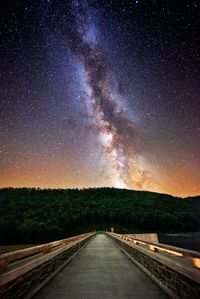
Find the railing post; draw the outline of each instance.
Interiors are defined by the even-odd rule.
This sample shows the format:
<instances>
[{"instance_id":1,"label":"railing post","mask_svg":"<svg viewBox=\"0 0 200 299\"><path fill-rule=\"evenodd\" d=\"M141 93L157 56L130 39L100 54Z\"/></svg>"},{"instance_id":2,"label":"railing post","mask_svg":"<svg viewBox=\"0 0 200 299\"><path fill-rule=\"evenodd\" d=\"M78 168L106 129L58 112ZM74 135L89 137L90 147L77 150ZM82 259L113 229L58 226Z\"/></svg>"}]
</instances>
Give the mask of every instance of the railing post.
<instances>
[{"instance_id":1,"label":"railing post","mask_svg":"<svg viewBox=\"0 0 200 299\"><path fill-rule=\"evenodd\" d=\"M158 252L158 250L155 246L151 245L149 245L149 248L151 251Z\"/></svg>"},{"instance_id":2,"label":"railing post","mask_svg":"<svg viewBox=\"0 0 200 299\"><path fill-rule=\"evenodd\" d=\"M47 247L43 248L42 252L45 254L47 254L51 252L51 250L49 246L45 246Z\"/></svg>"},{"instance_id":3,"label":"railing post","mask_svg":"<svg viewBox=\"0 0 200 299\"><path fill-rule=\"evenodd\" d=\"M193 266L199 269L200 269L200 258L192 258L192 260Z\"/></svg>"},{"instance_id":4,"label":"railing post","mask_svg":"<svg viewBox=\"0 0 200 299\"><path fill-rule=\"evenodd\" d=\"M6 259L2 259L0 262L0 271L2 271L6 270L8 263Z\"/></svg>"}]
</instances>

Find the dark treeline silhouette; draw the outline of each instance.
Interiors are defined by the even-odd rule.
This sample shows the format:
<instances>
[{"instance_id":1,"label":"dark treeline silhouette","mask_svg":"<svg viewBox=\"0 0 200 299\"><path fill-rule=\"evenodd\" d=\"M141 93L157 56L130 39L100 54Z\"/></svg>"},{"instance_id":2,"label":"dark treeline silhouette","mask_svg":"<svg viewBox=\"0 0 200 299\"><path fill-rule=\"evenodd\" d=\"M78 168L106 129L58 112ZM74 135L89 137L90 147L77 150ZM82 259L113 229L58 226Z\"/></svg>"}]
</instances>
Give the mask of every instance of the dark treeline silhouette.
<instances>
[{"instance_id":1,"label":"dark treeline silhouette","mask_svg":"<svg viewBox=\"0 0 200 299\"><path fill-rule=\"evenodd\" d=\"M1 244L28 243L42 243L93 230L93 229L102 230L109 229L113 226L117 232L149 232L153 231L157 232L172 231L194 231L200 229L200 197L183 198L179 198L164 194L149 192L110 188L85 189L81 190L75 189L45 189L21 188L17 189L9 188L0 189L0 236Z\"/></svg>"}]
</instances>

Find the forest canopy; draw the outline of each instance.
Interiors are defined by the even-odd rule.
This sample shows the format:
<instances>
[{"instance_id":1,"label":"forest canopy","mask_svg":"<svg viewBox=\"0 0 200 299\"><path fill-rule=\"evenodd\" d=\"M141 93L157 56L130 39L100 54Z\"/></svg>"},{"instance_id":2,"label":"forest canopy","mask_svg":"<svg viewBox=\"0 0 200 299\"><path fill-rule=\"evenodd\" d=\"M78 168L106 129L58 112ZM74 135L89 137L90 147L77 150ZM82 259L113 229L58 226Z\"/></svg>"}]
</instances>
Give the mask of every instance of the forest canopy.
<instances>
[{"instance_id":1,"label":"forest canopy","mask_svg":"<svg viewBox=\"0 0 200 299\"><path fill-rule=\"evenodd\" d=\"M123 233L130 232L143 232L196 231L200 226L200 197L183 198L179 198L164 194L142 191L136 191L123 189L107 188L85 189L81 190L75 189L62 189L8 188L0 189L0 236L1 244L34 243L42 243L93 230L105 230L114 227L115 231Z\"/></svg>"}]
</instances>

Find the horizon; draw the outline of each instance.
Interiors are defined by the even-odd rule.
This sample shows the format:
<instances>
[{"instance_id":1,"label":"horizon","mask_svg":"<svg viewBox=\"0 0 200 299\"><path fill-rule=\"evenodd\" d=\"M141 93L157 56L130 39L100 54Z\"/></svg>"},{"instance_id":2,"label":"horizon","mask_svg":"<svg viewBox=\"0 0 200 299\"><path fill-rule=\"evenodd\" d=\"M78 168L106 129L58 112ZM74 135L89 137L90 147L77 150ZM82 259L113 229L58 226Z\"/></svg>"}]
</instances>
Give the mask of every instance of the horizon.
<instances>
[{"instance_id":1,"label":"horizon","mask_svg":"<svg viewBox=\"0 0 200 299\"><path fill-rule=\"evenodd\" d=\"M199 46L200 38L200 2L185 0L180 2L156 0L123 1L119 4L108 1L89 0L85 1L37 1L31 2L1 4L1 36L2 46L0 54L1 79L0 98L0 188L86 189L91 188L113 188L152 192L184 198L200 195L200 150L199 126L200 104L199 98L200 90Z\"/></svg>"},{"instance_id":2,"label":"horizon","mask_svg":"<svg viewBox=\"0 0 200 299\"><path fill-rule=\"evenodd\" d=\"M157 192L149 190L139 190L123 188L111 187L105 187L107 186L101 187L95 187L71 188L53 188L29 187L13 187L9 186L11 187L0 187L0 190L7 189L34 189L39 191L48 190L54 191L58 190L64 191L71 190L80 191L101 189L113 189L129 191L136 192L144 192L153 193L161 195L169 196L171 197L185 199L189 198L200 197L200 194L195 195L193 196L189 196L183 197L170 194Z\"/></svg>"}]
</instances>

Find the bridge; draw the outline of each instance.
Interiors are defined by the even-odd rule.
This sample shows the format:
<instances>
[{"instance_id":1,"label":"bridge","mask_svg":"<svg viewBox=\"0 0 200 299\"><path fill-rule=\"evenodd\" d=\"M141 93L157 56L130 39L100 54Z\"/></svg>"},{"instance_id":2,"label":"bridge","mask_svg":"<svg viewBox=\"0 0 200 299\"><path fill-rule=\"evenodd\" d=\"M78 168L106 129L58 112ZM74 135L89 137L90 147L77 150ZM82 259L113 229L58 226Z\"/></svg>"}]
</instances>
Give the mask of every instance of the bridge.
<instances>
[{"instance_id":1,"label":"bridge","mask_svg":"<svg viewBox=\"0 0 200 299\"><path fill-rule=\"evenodd\" d=\"M200 298L200 253L171 246L158 243L155 240L151 241L132 235L122 235L109 232L99 235L93 232L13 252L0 255L0 299L10 299L31 298L38 299L89 298L103 298L108 299L117 298L151 298L155 299L160 298L192 298L196 299Z\"/></svg>"}]
</instances>

